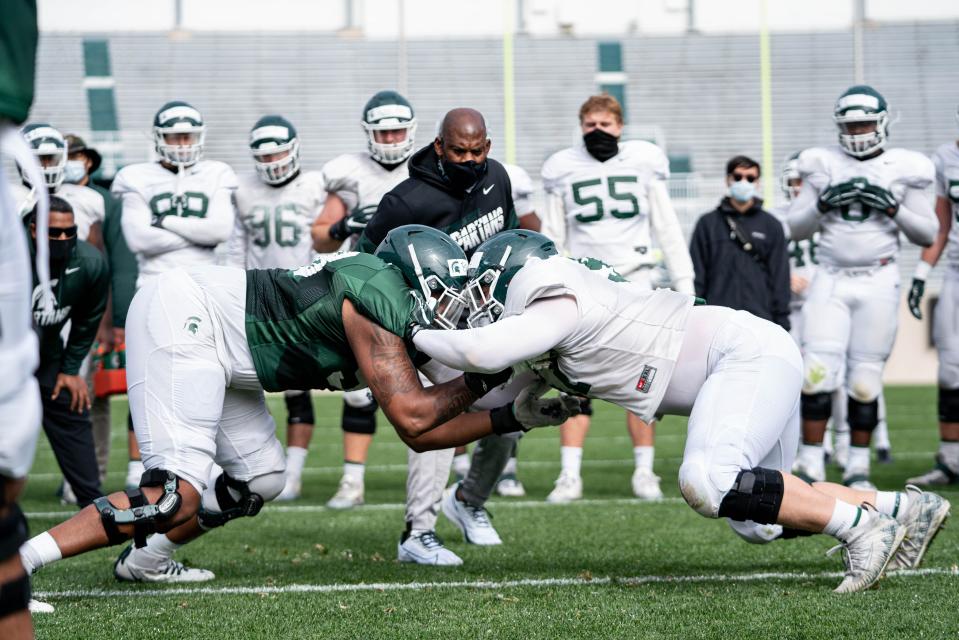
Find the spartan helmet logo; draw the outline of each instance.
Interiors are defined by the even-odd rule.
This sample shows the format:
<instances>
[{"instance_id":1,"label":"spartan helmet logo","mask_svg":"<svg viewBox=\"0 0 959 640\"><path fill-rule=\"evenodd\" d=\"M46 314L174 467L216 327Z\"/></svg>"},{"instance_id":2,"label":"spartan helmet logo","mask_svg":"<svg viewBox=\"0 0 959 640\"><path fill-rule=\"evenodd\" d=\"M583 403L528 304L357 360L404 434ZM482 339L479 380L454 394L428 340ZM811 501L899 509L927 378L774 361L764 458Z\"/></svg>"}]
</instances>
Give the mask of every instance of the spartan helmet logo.
<instances>
[{"instance_id":1,"label":"spartan helmet logo","mask_svg":"<svg viewBox=\"0 0 959 640\"><path fill-rule=\"evenodd\" d=\"M192 335L196 335L199 329L199 326L201 322L201 318L195 316L191 316L186 319L183 328Z\"/></svg>"}]
</instances>

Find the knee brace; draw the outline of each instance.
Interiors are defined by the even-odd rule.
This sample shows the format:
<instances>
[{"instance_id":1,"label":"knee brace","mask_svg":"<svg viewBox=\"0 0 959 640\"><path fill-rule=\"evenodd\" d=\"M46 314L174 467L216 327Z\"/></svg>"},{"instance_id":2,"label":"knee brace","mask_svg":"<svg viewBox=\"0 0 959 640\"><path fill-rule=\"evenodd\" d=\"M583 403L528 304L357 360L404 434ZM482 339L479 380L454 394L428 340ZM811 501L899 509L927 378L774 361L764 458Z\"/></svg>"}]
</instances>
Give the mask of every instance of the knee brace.
<instances>
[{"instance_id":1,"label":"knee brace","mask_svg":"<svg viewBox=\"0 0 959 640\"><path fill-rule=\"evenodd\" d=\"M376 429L376 412L379 406L374 399L370 396L367 403L360 405L354 400L350 399L349 394L345 394L341 424L342 430L348 433L366 434L371 435L375 433Z\"/></svg>"},{"instance_id":2,"label":"knee brace","mask_svg":"<svg viewBox=\"0 0 959 640\"><path fill-rule=\"evenodd\" d=\"M580 401L580 415L592 416L594 412L590 398L585 398Z\"/></svg>"},{"instance_id":3,"label":"knee brace","mask_svg":"<svg viewBox=\"0 0 959 640\"><path fill-rule=\"evenodd\" d=\"M781 471L757 467L750 470L741 470L733 486L724 496L719 508L719 516L739 521L751 520L759 524L774 524L777 520L784 493L784 483Z\"/></svg>"},{"instance_id":4,"label":"knee brace","mask_svg":"<svg viewBox=\"0 0 959 640\"><path fill-rule=\"evenodd\" d=\"M287 420L287 424L315 424L315 419L311 395L309 391L288 393L284 397L288 413Z\"/></svg>"},{"instance_id":5,"label":"knee brace","mask_svg":"<svg viewBox=\"0 0 959 640\"><path fill-rule=\"evenodd\" d=\"M222 526L231 520L242 517L255 517L260 511L264 503L273 499L281 492L285 484L285 475L282 471L255 477L249 481L240 481L223 472L217 479L214 485L212 497L205 491L198 517L199 525L205 530Z\"/></svg>"},{"instance_id":6,"label":"knee brace","mask_svg":"<svg viewBox=\"0 0 959 640\"><path fill-rule=\"evenodd\" d=\"M851 396L848 398L847 421L852 431L859 431L872 432L878 424L879 418L879 406L878 399L868 402L861 402Z\"/></svg>"},{"instance_id":7,"label":"knee brace","mask_svg":"<svg viewBox=\"0 0 959 640\"><path fill-rule=\"evenodd\" d=\"M804 420L828 420L831 416L832 406L831 393L825 392L811 394L803 393L801 396L801 415Z\"/></svg>"},{"instance_id":8,"label":"knee brace","mask_svg":"<svg viewBox=\"0 0 959 640\"><path fill-rule=\"evenodd\" d=\"M941 422L954 423L959 422L959 389L951 389L939 388L938 407L939 419Z\"/></svg>"},{"instance_id":9,"label":"knee brace","mask_svg":"<svg viewBox=\"0 0 959 640\"><path fill-rule=\"evenodd\" d=\"M19 548L27 539L27 526L26 519L18 504L15 503L8 505L8 513L0 519L0 563L12 557L17 556ZM31 596L29 577L25 574L0 584L0 618L27 609ZM4 483L0 479L0 491Z\"/></svg>"},{"instance_id":10,"label":"knee brace","mask_svg":"<svg viewBox=\"0 0 959 640\"><path fill-rule=\"evenodd\" d=\"M139 488L125 490L131 505L128 509L119 509L104 496L95 499L93 503L100 515L102 524L111 545L122 543L128 538L119 531L118 525L133 525L134 532L133 537L137 548L145 546L147 535L157 532L157 524L169 519L178 511L183 501L178 491L178 478L171 472L161 469L150 469L142 475ZM162 486L165 491L156 504L151 504L141 490L142 487Z\"/></svg>"}]
</instances>

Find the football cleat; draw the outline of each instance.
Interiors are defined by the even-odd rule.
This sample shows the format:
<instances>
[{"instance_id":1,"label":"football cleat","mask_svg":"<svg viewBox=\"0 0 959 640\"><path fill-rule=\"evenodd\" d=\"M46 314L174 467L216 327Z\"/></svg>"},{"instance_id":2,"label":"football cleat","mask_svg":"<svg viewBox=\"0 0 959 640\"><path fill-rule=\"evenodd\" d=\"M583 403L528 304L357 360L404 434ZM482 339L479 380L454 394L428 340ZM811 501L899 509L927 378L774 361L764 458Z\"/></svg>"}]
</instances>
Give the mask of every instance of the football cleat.
<instances>
[{"instance_id":1,"label":"football cleat","mask_svg":"<svg viewBox=\"0 0 959 640\"><path fill-rule=\"evenodd\" d=\"M456 498L456 492L460 485L456 483L444 491L441 507L444 514L450 521L460 529L467 543L483 546L493 546L502 544L502 540L490 521L490 516L484 507L469 505Z\"/></svg>"},{"instance_id":2,"label":"football cleat","mask_svg":"<svg viewBox=\"0 0 959 640\"><path fill-rule=\"evenodd\" d=\"M872 483L867 475L859 473L861 474L852 474L843 478L843 484L848 487L855 490L868 492L877 490L877 487Z\"/></svg>"},{"instance_id":3,"label":"football cleat","mask_svg":"<svg viewBox=\"0 0 959 640\"><path fill-rule=\"evenodd\" d=\"M457 566L463 563L461 558L445 547L442 541L435 532L435 531L404 532L398 545L398 561L402 562L441 566Z\"/></svg>"},{"instance_id":4,"label":"football cleat","mask_svg":"<svg viewBox=\"0 0 959 640\"><path fill-rule=\"evenodd\" d=\"M498 495L504 497L524 497L526 494L525 487L515 474L509 473L501 476L496 485L495 490Z\"/></svg>"},{"instance_id":5,"label":"football cleat","mask_svg":"<svg viewBox=\"0 0 959 640\"><path fill-rule=\"evenodd\" d=\"M273 500L279 502L290 501L298 499L301 495L302 483L300 479L288 475L283 489L279 495Z\"/></svg>"},{"instance_id":6,"label":"football cleat","mask_svg":"<svg viewBox=\"0 0 959 640\"><path fill-rule=\"evenodd\" d=\"M66 506L76 506L78 503L77 498L69 482L64 479L59 490L60 504Z\"/></svg>"},{"instance_id":7,"label":"football cleat","mask_svg":"<svg viewBox=\"0 0 959 640\"><path fill-rule=\"evenodd\" d=\"M959 484L959 474L954 473L947 466L937 462L937 466L930 471L922 475L907 479L907 484L925 486L945 486Z\"/></svg>"},{"instance_id":8,"label":"football cleat","mask_svg":"<svg viewBox=\"0 0 959 640\"><path fill-rule=\"evenodd\" d=\"M120 555L114 565L114 574L117 580L125 582L181 583L192 582L204 582L215 579L215 575L209 570L185 567L183 563L171 559L162 566L157 568L151 568L137 565L133 556L134 548L131 543Z\"/></svg>"},{"instance_id":9,"label":"football cleat","mask_svg":"<svg viewBox=\"0 0 959 640\"><path fill-rule=\"evenodd\" d=\"M835 439L833 457L833 461L839 469L844 470L848 463L851 441L849 431L841 433L835 433Z\"/></svg>"},{"instance_id":10,"label":"football cleat","mask_svg":"<svg viewBox=\"0 0 959 640\"><path fill-rule=\"evenodd\" d=\"M556 479L554 488L546 498L546 502L557 504L568 503L582 498L582 480L580 476L565 472L561 472L560 476Z\"/></svg>"},{"instance_id":11,"label":"football cleat","mask_svg":"<svg viewBox=\"0 0 959 640\"><path fill-rule=\"evenodd\" d=\"M631 482L634 495L643 500L658 500L663 498L663 494L660 487L660 477L654 474L650 469L642 468L636 468L632 476Z\"/></svg>"},{"instance_id":12,"label":"football cleat","mask_svg":"<svg viewBox=\"0 0 959 640\"><path fill-rule=\"evenodd\" d=\"M327 508L339 510L349 509L364 504L364 485L363 481L344 475L341 479L337 491L326 504Z\"/></svg>"},{"instance_id":13,"label":"football cleat","mask_svg":"<svg viewBox=\"0 0 959 640\"><path fill-rule=\"evenodd\" d=\"M907 485L909 505L902 524L906 530L905 537L889 565L888 570L913 569L919 566L927 549L943 526L950 513L950 502L934 493L924 492L914 485Z\"/></svg>"},{"instance_id":14,"label":"football cleat","mask_svg":"<svg viewBox=\"0 0 959 640\"><path fill-rule=\"evenodd\" d=\"M889 464L893 462L890 448L877 448L876 451L877 462L881 464Z\"/></svg>"},{"instance_id":15,"label":"football cleat","mask_svg":"<svg viewBox=\"0 0 959 640\"><path fill-rule=\"evenodd\" d=\"M51 604L34 599L31 598L28 604L28 609L31 614L45 614L54 613L55 609Z\"/></svg>"},{"instance_id":16,"label":"football cleat","mask_svg":"<svg viewBox=\"0 0 959 640\"><path fill-rule=\"evenodd\" d=\"M833 591L837 593L851 593L865 590L876 584L899 547L906 533L906 527L899 524L895 519L880 513L867 503L863 503L862 508L869 511L870 521L856 529L845 541L829 550L826 555L831 555L841 548L845 567L845 576L839 585Z\"/></svg>"},{"instance_id":17,"label":"football cleat","mask_svg":"<svg viewBox=\"0 0 959 640\"><path fill-rule=\"evenodd\" d=\"M797 459L792 468L792 474L798 477L807 483L820 482L825 481L825 472L824 465L811 465L802 460Z\"/></svg>"}]
</instances>

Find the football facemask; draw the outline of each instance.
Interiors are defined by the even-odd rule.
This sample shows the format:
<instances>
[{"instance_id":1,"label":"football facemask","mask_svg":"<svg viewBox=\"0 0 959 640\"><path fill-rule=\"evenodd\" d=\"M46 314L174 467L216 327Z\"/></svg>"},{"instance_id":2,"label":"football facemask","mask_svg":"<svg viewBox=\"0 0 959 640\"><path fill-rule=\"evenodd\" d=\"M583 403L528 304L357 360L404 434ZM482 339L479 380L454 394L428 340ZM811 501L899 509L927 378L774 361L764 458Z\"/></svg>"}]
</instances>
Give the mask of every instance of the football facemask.
<instances>
[{"instance_id":1,"label":"football facemask","mask_svg":"<svg viewBox=\"0 0 959 640\"><path fill-rule=\"evenodd\" d=\"M290 122L279 116L265 116L256 123L251 131L249 145L253 156L255 169L260 179L267 184L274 185L282 184L299 170L299 144L296 130Z\"/></svg>"},{"instance_id":2,"label":"football facemask","mask_svg":"<svg viewBox=\"0 0 959 640\"><path fill-rule=\"evenodd\" d=\"M42 170L46 186L50 192L55 192L64 182L65 169L67 161L67 146L64 138L61 133L50 125L38 123L26 126L20 131L31 148ZM28 179L24 176L24 181L32 187Z\"/></svg>"},{"instance_id":3,"label":"football facemask","mask_svg":"<svg viewBox=\"0 0 959 640\"><path fill-rule=\"evenodd\" d=\"M183 101L176 101L165 104L155 115L153 128L155 148L162 161L179 168L189 167L199 161L202 156L206 129L200 112Z\"/></svg>"},{"instance_id":4,"label":"football facemask","mask_svg":"<svg viewBox=\"0 0 959 640\"><path fill-rule=\"evenodd\" d=\"M888 134L889 119L886 101L876 90L868 86L862 85L849 88L836 102L833 119L839 130L839 143L849 155L859 158L872 155L885 145ZM867 127L865 131L861 131L863 123L870 123L872 127Z\"/></svg>"}]
</instances>

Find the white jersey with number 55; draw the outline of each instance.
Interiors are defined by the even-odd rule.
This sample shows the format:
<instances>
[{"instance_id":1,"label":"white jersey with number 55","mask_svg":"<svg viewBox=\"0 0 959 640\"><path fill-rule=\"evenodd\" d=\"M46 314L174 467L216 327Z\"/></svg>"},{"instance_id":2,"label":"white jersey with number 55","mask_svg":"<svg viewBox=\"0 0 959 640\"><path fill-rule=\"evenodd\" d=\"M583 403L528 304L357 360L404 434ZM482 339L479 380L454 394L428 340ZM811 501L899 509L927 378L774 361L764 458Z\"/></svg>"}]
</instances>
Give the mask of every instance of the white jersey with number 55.
<instances>
[{"instance_id":1,"label":"white jersey with number 55","mask_svg":"<svg viewBox=\"0 0 959 640\"><path fill-rule=\"evenodd\" d=\"M952 219L946 247L946 258L949 265L955 267L959 267L959 145L954 142L941 145L932 156L936 171L936 195L948 200L951 205Z\"/></svg>"},{"instance_id":2,"label":"white jersey with number 55","mask_svg":"<svg viewBox=\"0 0 959 640\"><path fill-rule=\"evenodd\" d=\"M652 264L650 220L649 185L653 180L666 180L669 175L669 162L663 151L655 145L644 141L627 141L619 143L619 153L603 163L591 156L582 144L554 153L542 167L543 184L552 208L560 202L565 229L553 230L565 233L565 241L555 237L573 257L592 257L600 259L627 275L643 265Z\"/></svg>"},{"instance_id":3,"label":"white jersey with number 55","mask_svg":"<svg viewBox=\"0 0 959 640\"><path fill-rule=\"evenodd\" d=\"M241 176L235 198L237 213L234 229L229 242L229 264L248 269L276 268L291 269L311 263L314 258L310 228L322 208L326 193L321 172L316 171L302 172L291 181L281 186L270 186L253 174Z\"/></svg>"}]
</instances>

